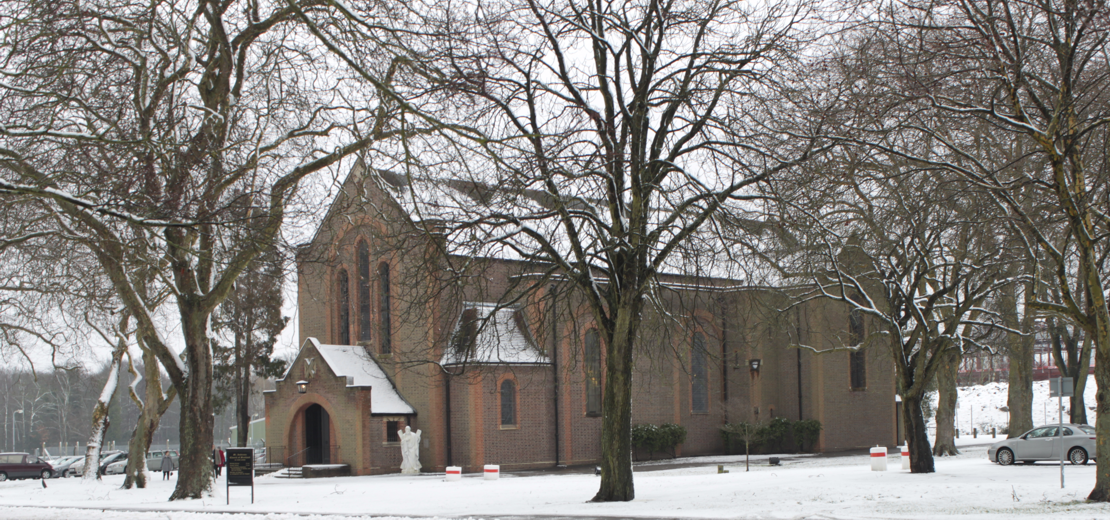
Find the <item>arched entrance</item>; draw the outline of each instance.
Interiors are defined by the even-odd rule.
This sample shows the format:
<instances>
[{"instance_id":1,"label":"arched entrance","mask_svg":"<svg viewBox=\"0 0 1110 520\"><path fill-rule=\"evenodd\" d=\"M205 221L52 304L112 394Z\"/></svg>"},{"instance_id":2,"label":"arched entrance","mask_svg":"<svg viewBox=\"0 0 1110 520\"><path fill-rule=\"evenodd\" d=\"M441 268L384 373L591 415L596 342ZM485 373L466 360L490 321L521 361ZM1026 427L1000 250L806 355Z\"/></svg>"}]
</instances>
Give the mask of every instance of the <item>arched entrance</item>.
<instances>
[{"instance_id":1,"label":"arched entrance","mask_svg":"<svg viewBox=\"0 0 1110 520\"><path fill-rule=\"evenodd\" d=\"M304 412L306 464L330 464L330 418L328 412L318 404L312 404Z\"/></svg>"}]
</instances>

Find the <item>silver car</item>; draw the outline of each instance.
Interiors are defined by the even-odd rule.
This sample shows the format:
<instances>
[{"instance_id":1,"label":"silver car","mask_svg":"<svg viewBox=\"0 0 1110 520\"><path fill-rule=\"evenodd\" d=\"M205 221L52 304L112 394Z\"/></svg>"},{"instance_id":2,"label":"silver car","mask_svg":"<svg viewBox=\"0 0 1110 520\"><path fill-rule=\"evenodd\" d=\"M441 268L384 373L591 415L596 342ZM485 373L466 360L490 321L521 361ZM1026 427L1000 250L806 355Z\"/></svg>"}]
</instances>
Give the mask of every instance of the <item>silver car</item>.
<instances>
[{"instance_id":1,"label":"silver car","mask_svg":"<svg viewBox=\"0 0 1110 520\"><path fill-rule=\"evenodd\" d=\"M1017 461L1032 463L1036 461L1060 461L1062 452L1066 454L1068 460L1073 464L1086 464L1088 460L1096 458L1095 429L1089 425L1067 424L1055 424L1035 428L1020 436L996 443L988 449L988 459L1001 465L1010 465ZM1062 426L1062 437L1059 431Z\"/></svg>"},{"instance_id":2,"label":"silver car","mask_svg":"<svg viewBox=\"0 0 1110 520\"><path fill-rule=\"evenodd\" d=\"M56 478L71 476L70 469L73 464L84 460L84 455L75 455L71 456L61 457L50 462L53 467L53 476Z\"/></svg>"}]
</instances>

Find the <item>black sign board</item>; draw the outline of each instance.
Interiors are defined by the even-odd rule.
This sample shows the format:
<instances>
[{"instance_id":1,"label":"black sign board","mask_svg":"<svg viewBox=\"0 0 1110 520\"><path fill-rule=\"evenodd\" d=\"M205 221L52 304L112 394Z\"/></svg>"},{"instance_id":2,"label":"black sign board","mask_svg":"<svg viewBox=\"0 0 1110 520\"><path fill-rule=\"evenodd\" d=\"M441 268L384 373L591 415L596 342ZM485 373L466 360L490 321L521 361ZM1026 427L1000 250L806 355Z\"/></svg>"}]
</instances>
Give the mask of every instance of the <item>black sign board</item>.
<instances>
[{"instance_id":1,"label":"black sign board","mask_svg":"<svg viewBox=\"0 0 1110 520\"><path fill-rule=\"evenodd\" d=\"M226 481L228 489L232 486L251 486L251 497L252 505L254 502L254 486L253 482L254 472L254 448L228 448L226 451L226 468L227 472ZM229 494L227 500L229 505L230 498Z\"/></svg>"}]
</instances>

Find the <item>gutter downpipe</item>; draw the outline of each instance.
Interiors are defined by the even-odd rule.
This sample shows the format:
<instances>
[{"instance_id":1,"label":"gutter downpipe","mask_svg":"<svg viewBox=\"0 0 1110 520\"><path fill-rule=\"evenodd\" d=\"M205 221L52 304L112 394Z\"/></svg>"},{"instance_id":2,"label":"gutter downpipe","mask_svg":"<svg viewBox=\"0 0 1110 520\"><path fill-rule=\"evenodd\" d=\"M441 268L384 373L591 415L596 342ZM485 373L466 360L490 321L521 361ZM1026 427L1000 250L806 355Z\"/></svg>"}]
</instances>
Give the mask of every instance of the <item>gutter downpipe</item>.
<instances>
[{"instance_id":1,"label":"gutter downpipe","mask_svg":"<svg viewBox=\"0 0 1110 520\"><path fill-rule=\"evenodd\" d=\"M553 386L554 390L553 401L554 412L553 416L554 424L555 464L556 468L560 467L560 445L559 394L560 390L559 381L558 356L558 343L556 319L557 315L556 308L556 303L555 284L550 284L551 304L551 323L550 327L551 333L551 355L553 371Z\"/></svg>"},{"instance_id":2,"label":"gutter downpipe","mask_svg":"<svg viewBox=\"0 0 1110 520\"><path fill-rule=\"evenodd\" d=\"M801 318L800 307L795 307L796 329L797 342L800 346L796 350L797 389L798 407L798 421L804 420L803 413L803 395L802 366L801 333Z\"/></svg>"},{"instance_id":3,"label":"gutter downpipe","mask_svg":"<svg viewBox=\"0 0 1110 520\"><path fill-rule=\"evenodd\" d=\"M446 433L445 437L446 443L446 452L447 466L454 466L453 460L452 439L451 416L451 374L447 367L444 367L445 383L445 427Z\"/></svg>"}]
</instances>

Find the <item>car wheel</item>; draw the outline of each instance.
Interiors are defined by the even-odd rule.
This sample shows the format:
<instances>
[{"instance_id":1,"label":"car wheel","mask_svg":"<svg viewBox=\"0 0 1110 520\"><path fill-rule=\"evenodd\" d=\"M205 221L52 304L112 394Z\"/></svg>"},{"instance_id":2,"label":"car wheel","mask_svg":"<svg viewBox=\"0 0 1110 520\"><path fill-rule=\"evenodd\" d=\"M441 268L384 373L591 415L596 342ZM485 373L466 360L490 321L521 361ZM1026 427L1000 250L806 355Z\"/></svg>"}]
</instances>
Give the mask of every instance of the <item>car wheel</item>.
<instances>
[{"instance_id":1,"label":"car wheel","mask_svg":"<svg viewBox=\"0 0 1110 520\"><path fill-rule=\"evenodd\" d=\"M1076 447L1071 449L1068 453L1068 460L1074 465L1085 465L1088 461L1088 457L1087 453L1084 449L1079 447Z\"/></svg>"},{"instance_id":2,"label":"car wheel","mask_svg":"<svg viewBox=\"0 0 1110 520\"><path fill-rule=\"evenodd\" d=\"M52 477L52 473L51 470L49 470L44 469L41 473L41 478L44 479L48 479Z\"/></svg>"},{"instance_id":3,"label":"car wheel","mask_svg":"<svg viewBox=\"0 0 1110 520\"><path fill-rule=\"evenodd\" d=\"M0 482L8 480L7 479L7 474L3 472L0 472Z\"/></svg>"},{"instance_id":4,"label":"car wheel","mask_svg":"<svg viewBox=\"0 0 1110 520\"><path fill-rule=\"evenodd\" d=\"M999 449L996 455L996 459L999 464L1005 466L1013 464L1014 460L1014 456L1012 451L1006 448L1001 448L1003 449Z\"/></svg>"}]
</instances>

